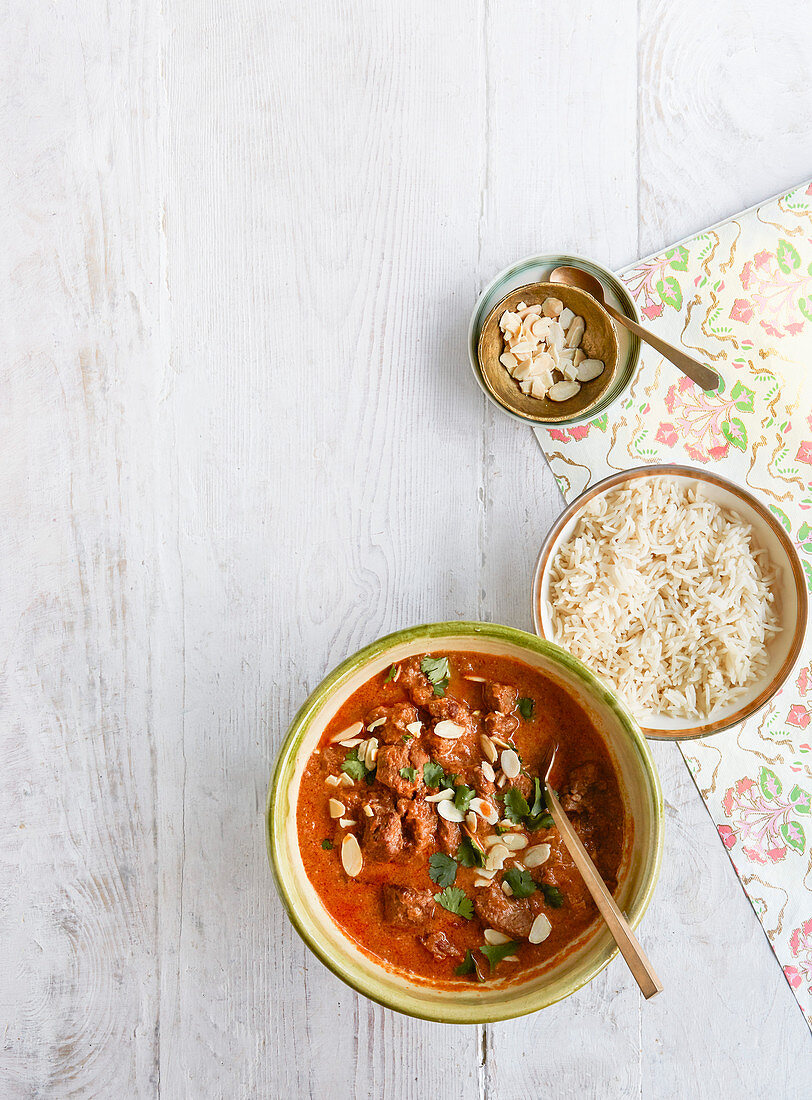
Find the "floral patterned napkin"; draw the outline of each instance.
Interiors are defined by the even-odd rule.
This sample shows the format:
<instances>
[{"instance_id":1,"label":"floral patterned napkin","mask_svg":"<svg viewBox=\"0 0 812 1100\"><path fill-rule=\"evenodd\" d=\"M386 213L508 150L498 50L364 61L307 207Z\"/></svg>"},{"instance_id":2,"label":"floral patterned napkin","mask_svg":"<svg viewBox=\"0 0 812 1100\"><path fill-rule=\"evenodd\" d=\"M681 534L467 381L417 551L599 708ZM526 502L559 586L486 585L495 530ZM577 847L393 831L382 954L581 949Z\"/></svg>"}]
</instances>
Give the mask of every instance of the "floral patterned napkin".
<instances>
[{"instance_id":1,"label":"floral patterned napkin","mask_svg":"<svg viewBox=\"0 0 812 1100\"><path fill-rule=\"evenodd\" d=\"M592 421L567 428L535 431L567 500L613 471L654 462L678 462L712 467L748 488L768 506L790 534L798 550L812 591L812 182L732 218L620 273L646 323L667 339L717 367L724 379L721 390L705 394L646 344L632 384L610 408ZM806 1018L812 1027L812 628L798 664L781 691L764 710L738 727L680 747L736 870Z\"/></svg>"}]
</instances>

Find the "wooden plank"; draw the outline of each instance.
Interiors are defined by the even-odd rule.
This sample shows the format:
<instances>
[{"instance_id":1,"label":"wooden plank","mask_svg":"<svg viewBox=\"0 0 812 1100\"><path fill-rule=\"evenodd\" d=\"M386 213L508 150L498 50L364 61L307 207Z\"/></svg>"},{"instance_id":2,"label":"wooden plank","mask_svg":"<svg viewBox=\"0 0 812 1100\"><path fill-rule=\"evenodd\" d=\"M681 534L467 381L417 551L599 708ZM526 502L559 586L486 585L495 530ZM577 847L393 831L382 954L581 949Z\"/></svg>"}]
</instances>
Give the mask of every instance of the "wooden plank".
<instances>
[{"instance_id":1,"label":"wooden plank","mask_svg":"<svg viewBox=\"0 0 812 1100\"><path fill-rule=\"evenodd\" d=\"M0 934L5 959L0 987L3 1023L2 1096L154 1096L156 1085L158 998L152 701L147 687L155 671L149 645L154 594L148 563L154 555L154 530L144 517L155 475L142 444L151 431L152 397L149 386L160 309L156 273L160 270L155 121L160 34L154 5L108 11L101 20L96 7L81 1L67 10L13 5L5 22L5 93L0 119L4 161L1 327L4 459L0 472L2 587L0 710L4 839L0 856Z\"/></svg>"},{"instance_id":2,"label":"wooden plank","mask_svg":"<svg viewBox=\"0 0 812 1100\"><path fill-rule=\"evenodd\" d=\"M488 168L480 270L483 283L520 256L567 250L618 265L635 256L637 245L636 188L636 1L571 9L564 20L553 5L504 4L491 8L488 41L488 70L490 74ZM640 1096L639 993L617 962L586 989L539 1015L487 1028L486 1096L507 1100L538 1094L554 1096L594 1095L599 1082L602 1096ZM483 616L532 630L530 580L541 540L562 506L560 494L531 431L511 421L489 404L483 437L484 493L482 588ZM611 41L612 65L601 63Z\"/></svg>"},{"instance_id":3,"label":"wooden plank","mask_svg":"<svg viewBox=\"0 0 812 1100\"><path fill-rule=\"evenodd\" d=\"M168 1094L416 1097L442 1089L449 1064L459 1076L458 1096L477 1096L477 1029L445 1030L392 1014L353 995L304 952L275 897L265 861L261 816L271 759L295 710L329 667L378 634L422 620L469 617L476 603L481 398L462 371L460 338L473 298L482 129L461 124L483 93L478 61L480 27L463 5L328 4L293 14L286 5L169 3L168 120L166 222L172 320L172 370L164 381L159 448L168 472L159 518L167 537L169 662L180 661L180 676L164 730L159 786L165 966L161 1006L161 1089Z\"/></svg>"}]
</instances>

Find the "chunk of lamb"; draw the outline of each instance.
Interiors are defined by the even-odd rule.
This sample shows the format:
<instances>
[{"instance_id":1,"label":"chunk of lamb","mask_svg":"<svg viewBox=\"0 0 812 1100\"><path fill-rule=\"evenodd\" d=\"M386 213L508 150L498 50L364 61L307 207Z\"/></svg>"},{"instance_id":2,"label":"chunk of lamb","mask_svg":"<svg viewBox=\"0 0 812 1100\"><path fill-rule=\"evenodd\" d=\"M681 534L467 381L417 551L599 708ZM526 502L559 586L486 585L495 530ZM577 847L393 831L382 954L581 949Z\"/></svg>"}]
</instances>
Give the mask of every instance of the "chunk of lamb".
<instances>
[{"instance_id":1,"label":"chunk of lamb","mask_svg":"<svg viewBox=\"0 0 812 1100\"><path fill-rule=\"evenodd\" d=\"M590 762L577 766L571 770L561 794L561 805L564 810L571 813L579 813L585 809L584 802L588 792L594 787L599 787L598 778L598 768L596 764Z\"/></svg>"},{"instance_id":2,"label":"chunk of lamb","mask_svg":"<svg viewBox=\"0 0 812 1100\"><path fill-rule=\"evenodd\" d=\"M438 817L437 836L437 843L442 852L450 856L455 856L461 842L461 831L459 825L456 823L448 821L444 818Z\"/></svg>"},{"instance_id":3,"label":"chunk of lamb","mask_svg":"<svg viewBox=\"0 0 812 1100\"><path fill-rule=\"evenodd\" d=\"M433 805L418 798L414 800L403 799L398 801L397 808L402 820L403 830L411 843L415 851L420 851L424 849L433 841L438 818Z\"/></svg>"},{"instance_id":4,"label":"chunk of lamb","mask_svg":"<svg viewBox=\"0 0 812 1100\"><path fill-rule=\"evenodd\" d=\"M400 682L414 704L418 706L426 706L431 700L435 698L434 689L427 677L420 670L420 658L411 658L401 664L401 671Z\"/></svg>"},{"instance_id":5,"label":"chunk of lamb","mask_svg":"<svg viewBox=\"0 0 812 1100\"><path fill-rule=\"evenodd\" d=\"M407 726L418 720L418 712L411 703L398 703L391 706L378 706L366 716L365 726L368 727L383 718L385 722L374 729L367 735L376 737L380 743L394 743L402 741L404 734L408 735Z\"/></svg>"},{"instance_id":6,"label":"chunk of lamb","mask_svg":"<svg viewBox=\"0 0 812 1100\"><path fill-rule=\"evenodd\" d=\"M476 722L466 704L452 698L445 698L432 701L427 708L436 722L449 721L465 730L460 736L454 739L440 737L431 729L423 738L426 749L437 763L441 764L445 771L452 773L470 764L478 747L476 727Z\"/></svg>"},{"instance_id":7,"label":"chunk of lamb","mask_svg":"<svg viewBox=\"0 0 812 1100\"><path fill-rule=\"evenodd\" d=\"M506 791L512 788L518 790L529 803L534 795L534 784L532 779L524 773L520 773L519 775L509 782L504 791Z\"/></svg>"},{"instance_id":8,"label":"chunk of lamb","mask_svg":"<svg viewBox=\"0 0 812 1100\"><path fill-rule=\"evenodd\" d=\"M477 796L490 802L495 806L497 805L495 798L497 789L494 783L485 776L480 765L475 768L473 774L473 785L476 791Z\"/></svg>"},{"instance_id":9,"label":"chunk of lamb","mask_svg":"<svg viewBox=\"0 0 812 1100\"><path fill-rule=\"evenodd\" d=\"M371 862L389 862L403 851L405 844L400 816L394 811L386 810L371 818L365 818L365 824L362 845L365 857Z\"/></svg>"},{"instance_id":10,"label":"chunk of lamb","mask_svg":"<svg viewBox=\"0 0 812 1100\"><path fill-rule=\"evenodd\" d=\"M474 899L474 907L480 919L486 926L491 927L516 940L527 938L534 920L533 912L528 901L523 899L509 898L504 894L499 884L495 880L489 887L477 890Z\"/></svg>"},{"instance_id":11,"label":"chunk of lamb","mask_svg":"<svg viewBox=\"0 0 812 1100\"><path fill-rule=\"evenodd\" d=\"M400 798L407 798L424 789L423 774L423 765L429 761L429 756L418 742L388 744L380 748L377 760L376 779L396 793ZM409 772L414 769L414 778L410 779L400 772Z\"/></svg>"},{"instance_id":12,"label":"chunk of lamb","mask_svg":"<svg viewBox=\"0 0 812 1100\"><path fill-rule=\"evenodd\" d=\"M457 958L461 957L462 953L456 946L452 944L442 932L433 932L420 937L421 941L428 951L438 960L446 958Z\"/></svg>"},{"instance_id":13,"label":"chunk of lamb","mask_svg":"<svg viewBox=\"0 0 812 1100\"><path fill-rule=\"evenodd\" d=\"M514 715L505 715L495 712L486 715L484 719L485 729L489 736L495 735L505 741L510 741L518 726L518 721Z\"/></svg>"},{"instance_id":14,"label":"chunk of lamb","mask_svg":"<svg viewBox=\"0 0 812 1100\"><path fill-rule=\"evenodd\" d=\"M512 713L518 698L518 689L502 683L484 683L483 688L483 699L485 707L489 710L501 713L506 715Z\"/></svg>"},{"instance_id":15,"label":"chunk of lamb","mask_svg":"<svg viewBox=\"0 0 812 1100\"><path fill-rule=\"evenodd\" d=\"M434 915L435 903L431 890L418 890L408 887L391 884L385 884L382 889L384 919L395 927L410 928L423 926Z\"/></svg>"}]
</instances>

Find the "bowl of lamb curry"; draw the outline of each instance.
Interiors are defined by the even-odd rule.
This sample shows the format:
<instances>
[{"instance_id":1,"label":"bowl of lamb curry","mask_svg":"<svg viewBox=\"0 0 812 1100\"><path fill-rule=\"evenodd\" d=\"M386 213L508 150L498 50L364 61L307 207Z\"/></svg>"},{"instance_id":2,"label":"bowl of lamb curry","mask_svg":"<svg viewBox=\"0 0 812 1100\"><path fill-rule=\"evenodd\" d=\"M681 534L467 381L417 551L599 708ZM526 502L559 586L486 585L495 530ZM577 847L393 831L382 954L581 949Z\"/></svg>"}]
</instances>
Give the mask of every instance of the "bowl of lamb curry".
<instances>
[{"instance_id":1,"label":"bowl of lamb curry","mask_svg":"<svg viewBox=\"0 0 812 1100\"><path fill-rule=\"evenodd\" d=\"M656 883L662 848L662 795L649 749L633 718L610 688L561 648L518 630L486 623L447 623L422 626L384 637L347 660L325 679L298 712L282 747L270 786L267 819L269 855L280 895L295 928L318 957L350 986L388 1007L426 1019L466 1023L506 1019L542 1008L579 989L609 963L616 949L547 811L541 766L550 738L559 746L550 782L632 927L640 922Z\"/></svg>"}]
</instances>

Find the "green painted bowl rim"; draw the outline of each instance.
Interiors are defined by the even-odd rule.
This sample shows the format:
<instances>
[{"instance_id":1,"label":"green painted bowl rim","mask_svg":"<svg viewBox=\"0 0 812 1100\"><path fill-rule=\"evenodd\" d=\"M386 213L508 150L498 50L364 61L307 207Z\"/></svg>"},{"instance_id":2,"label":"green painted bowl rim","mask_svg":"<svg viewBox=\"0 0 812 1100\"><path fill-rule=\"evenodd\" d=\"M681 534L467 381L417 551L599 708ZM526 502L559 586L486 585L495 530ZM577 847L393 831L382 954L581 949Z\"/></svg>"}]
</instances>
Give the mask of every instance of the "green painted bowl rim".
<instances>
[{"instance_id":1,"label":"green painted bowl rim","mask_svg":"<svg viewBox=\"0 0 812 1100\"><path fill-rule=\"evenodd\" d=\"M511 643L545 657L563 666L613 711L636 750L642 777L648 782L653 805L652 824L654 852L649 851L643 886L626 914L632 929L638 926L649 904L659 876L663 846L663 795L650 747L633 717L617 694L588 667L559 646L517 628L476 621L449 621L419 625L385 635L355 653L329 672L296 713L277 756L269 785L266 812L266 839L269 860L280 899L295 930L309 948L332 973L356 991L383 1006L427 1021L472 1024L514 1019L557 1003L589 983L619 952L615 946L558 995L548 999L543 988L524 994L524 1004L516 1010L511 994L521 986L505 988L505 1001L455 1012L447 1005L442 1015L420 1005L421 988L417 983L409 990L380 993L375 978L356 970L354 964L341 965L300 922L287 887L283 866L278 853L274 817L283 789L279 783L312 719L330 695L350 675L394 646L423 638L434 640L449 637L480 636Z\"/></svg>"}]
</instances>

